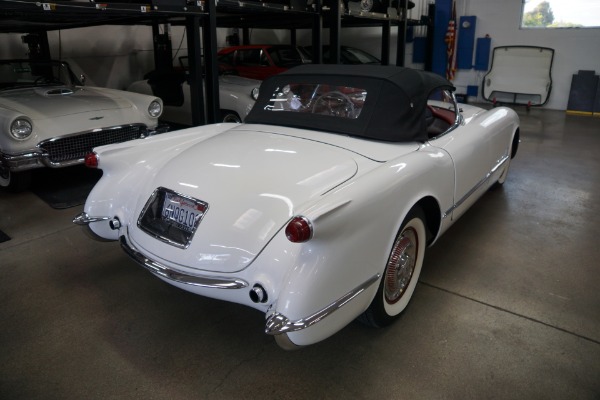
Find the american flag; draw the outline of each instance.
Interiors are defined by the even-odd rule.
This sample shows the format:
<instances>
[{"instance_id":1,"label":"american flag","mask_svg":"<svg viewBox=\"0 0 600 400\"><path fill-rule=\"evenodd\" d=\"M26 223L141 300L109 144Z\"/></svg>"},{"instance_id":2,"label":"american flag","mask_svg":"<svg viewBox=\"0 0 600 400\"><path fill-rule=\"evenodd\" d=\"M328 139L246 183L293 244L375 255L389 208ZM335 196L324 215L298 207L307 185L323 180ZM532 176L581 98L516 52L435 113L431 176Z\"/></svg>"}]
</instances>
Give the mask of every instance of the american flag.
<instances>
[{"instance_id":1,"label":"american flag","mask_svg":"<svg viewBox=\"0 0 600 400\"><path fill-rule=\"evenodd\" d=\"M452 3L452 9L450 18L445 38L445 42L447 46L447 55L446 78L451 81L453 81L456 70L456 12L455 1L453 0Z\"/></svg>"}]
</instances>

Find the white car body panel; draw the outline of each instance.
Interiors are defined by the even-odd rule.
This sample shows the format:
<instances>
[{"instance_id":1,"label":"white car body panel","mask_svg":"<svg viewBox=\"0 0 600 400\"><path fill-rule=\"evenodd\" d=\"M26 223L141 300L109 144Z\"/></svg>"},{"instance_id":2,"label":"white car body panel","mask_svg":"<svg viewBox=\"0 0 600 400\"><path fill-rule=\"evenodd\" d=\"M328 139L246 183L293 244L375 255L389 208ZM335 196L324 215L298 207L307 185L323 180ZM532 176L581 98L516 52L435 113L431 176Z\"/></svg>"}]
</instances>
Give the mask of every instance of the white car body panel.
<instances>
[{"instance_id":1,"label":"white car body panel","mask_svg":"<svg viewBox=\"0 0 600 400\"><path fill-rule=\"evenodd\" d=\"M8 91L0 97L0 106L29 115L33 119L39 119L52 118L92 111L98 111L119 109L126 108L132 108L132 104L124 99L108 92L105 94L99 89L78 87L73 95L51 95L52 91L57 87L50 87L48 88L41 88L25 89ZM52 101L47 101L50 97Z\"/></svg>"},{"instance_id":2,"label":"white car body panel","mask_svg":"<svg viewBox=\"0 0 600 400\"><path fill-rule=\"evenodd\" d=\"M319 159L310 156L322 145L275 135L266 135L262 133L240 132L232 130L188 148L164 165L142 191L150 194L158 187L165 187L209 203L210 210L200 225L196 235L210 238L210 242L194 241L188 251L170 255L169 260L179 266L193 265L196 270L230 273L239 271L247 267L284 223L305 203L351 178L356 173L357 167L353 159L337 152L335 148L321 151ZM139 248L158 254L168 254L174 246L163 242L157 247L154 238L132 225L129 231L129 237ZM265 170L274 163L288 166L290 171L287 175L272 174L269 179L249 181L246 176L265 176ZM228 182L232 190L222 190L222 182ZM203 185L199 187L193 183L202 180ZM234 146L235 143L246 143L243 147ZM216 147L222 151L213 151ZM203 163L196 163L199 158Z\"/></svg>"},{"instance_id":3,"label":"white car body panel","mask_svg":"<svg viewBox=\"0 0 600 400\"><path fill-rule=\"evenodd\" d=\"M548 100L552 86L551 72L554 54L554 50L549 48L533 46L501 46L493 49L492 63L490 70L484 77L482 87L482 95L485 100L501 103L530 105L537 106L545 104Z\"/></svg>"},{"instance_id":4,"label":"white car body panel","mask_svg":"<svg viewBox=\"0 0 600 400\"><path fill-rule=\"evenodd\" d=\"M510 157L510 142L506 142L506 137L510 137L515 129L513 125L507 125L505 122L509 115L515 112L505 107L499 107L485 113L480 113L469 121L459 132L452 133L430 141L430 145L438 147L449 153L454 161L454 166L456 173L455 202L457 203L462 199L485 178L488 173L505 157ZM453 219L457 219L461 215L489 188L490 184L479 186L476 194L471 196L453 211ZM482 138L481 132L490 132ZM468 111L463 104L463 113Z\"/></svg>"}]
</instances>

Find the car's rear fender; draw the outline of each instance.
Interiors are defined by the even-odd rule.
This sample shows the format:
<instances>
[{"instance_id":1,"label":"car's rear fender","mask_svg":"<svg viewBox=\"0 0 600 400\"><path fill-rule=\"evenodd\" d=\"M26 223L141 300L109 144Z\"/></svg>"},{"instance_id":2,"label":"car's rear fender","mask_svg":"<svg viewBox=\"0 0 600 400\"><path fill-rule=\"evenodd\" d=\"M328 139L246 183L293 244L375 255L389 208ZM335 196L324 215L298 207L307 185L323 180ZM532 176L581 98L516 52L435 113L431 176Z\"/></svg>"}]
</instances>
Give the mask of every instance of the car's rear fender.
<instances>
[{"instance_id":1,"label":"car's rear fender","mask_svg":"<svg viewBox=\"0 0 600 400\"><path fill-rule=\"evenodd\" d=\"M102 178L98 181L87 198L84 210L90 217L108 217L111 219L89 223L89 227L95 235L108 240L116 240L124 233L119 230L110 229L109 220L116 217L123 222L130 222L136 220L138 216L131 214L141 195L146 200L154 188L150 188L150 193L145 193L147 184L162 166L178 153L186 149L191 145L207 139L220 133L237 124L216 124L198 128L192 128L167 133L133 142L128 142L94 148L99 160L99 167L103 172ZM148 158L151 153L152 158Z\"/></svg>"},{"instance_id":2,"label":"car's rear fender","mask_svg":"<svg viewBox=\"0 0 600 400\"><path fill-rule=\"evenodd\" d=\"M451 204L454 182L452 162L447 154L431 147L423 149L397 160L386 163L364 175L343 185L316 202L307 206L300 214L312 221L314 232L312 239L302 244L291 244L289 248L295 254L294 265L290 265L275 303L269 313L283 316L292 322L304 321L330 305L339 302L345 303L331 314L306 328L286 333L290 341L297 345L307 345L324 339L337 331L361 314L370 304L377 290L379 279L385 267L392 244L403 220L410 210L423 199L439 202L438 211Z\"/></svg>"}]
</instances>

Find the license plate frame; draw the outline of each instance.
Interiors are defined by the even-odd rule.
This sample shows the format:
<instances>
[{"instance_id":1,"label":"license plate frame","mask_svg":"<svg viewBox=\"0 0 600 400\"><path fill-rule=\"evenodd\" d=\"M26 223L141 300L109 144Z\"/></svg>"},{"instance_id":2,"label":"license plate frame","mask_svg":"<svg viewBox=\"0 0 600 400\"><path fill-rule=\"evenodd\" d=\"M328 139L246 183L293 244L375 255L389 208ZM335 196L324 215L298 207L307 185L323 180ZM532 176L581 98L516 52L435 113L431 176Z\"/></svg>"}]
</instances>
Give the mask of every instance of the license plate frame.
<instances>
[{"instance_id":1,"label":"license plate frame","mask_svg":"<svg viewBox=\"0 0 600 400\"><path fill-rule=\"evenodd\" d=\"M164 242L183 249L189 247L192 239L201 221L208 210L208 203L184 194L163 187L159 187L153 192L142 211L138 220L138 227L147 233Z\"/></svg>"}]
</instances>

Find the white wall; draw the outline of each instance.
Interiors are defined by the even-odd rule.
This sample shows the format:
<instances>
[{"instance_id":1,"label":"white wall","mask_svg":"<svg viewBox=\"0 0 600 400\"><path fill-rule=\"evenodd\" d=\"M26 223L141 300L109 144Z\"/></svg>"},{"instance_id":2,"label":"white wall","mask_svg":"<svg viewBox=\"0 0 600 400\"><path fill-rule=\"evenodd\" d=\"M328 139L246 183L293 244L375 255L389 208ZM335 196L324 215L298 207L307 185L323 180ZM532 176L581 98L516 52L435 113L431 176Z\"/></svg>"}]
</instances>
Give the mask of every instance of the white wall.
<instances>
[{"instance_id":1,"label":"white wall","mask_svg":"<svg viewBox=\"0 0 600 400\"><path fill-rule=\"evenodd\" d=\"M555 29L525 30L519 28L522 0L457 0L457 13L459 17L464 15L477 16L475 37L492 36L492 46L521 45L549 47L555 50L554 64L552 69L553 87L550 98L545 107L562 110L566 109L572 76L579 70L594 70L600 74L600 29ZM95 85L123 89L153 68L152 28L144 26L103 26L50 32L49 37L52 57L67 59L73 64L80 67ZM341 34L341 44L358 47L380 57L381 28L343 28ZM19 34L1 34L0 58L27 57L27 46L21 42ZM289 31L284 30L251 29L251 43L290 43ZM188 53L185 31L182 27L171 27L171 34L174 58ZM454 84L460 88L470 85L480 86L484 74L471 70L458 70ZM397 30L393 26L390 47L390 60L393 65L396 59L396 45ZM301 30L297 32L298 45L311 44L311 34L309 30ZM225 36L232 33L230 29L218 29L217 46L225 47ZM405 56L408 67L423 68L418 64L412 64L412 45L407 44ZM429 0L413 0L418 4L411 12L410 18L419 18L419 6ZM324 28L322 37L326 44L329 40L329 32Z\"/></svg>"},{"instance_id":2,"label":"white wall","mask_svg":"<svg viewBox=\"0 0 600 400\"><path fill-rule=\"evenodd\" d=\"M572 76L580 70L594 70L600 75L600 29L519 29L520 23L522 0L457 0L457 14L476 16L476 37L482 37L489 33L492 39L492 48L499 46L520 45L548 47L555 50L552 72L553 88L546 108L565 110L567 106ZM466 84L476 84L480 87L482 74L477 74L473 71L459 71L455 80L455 85Z\"/></svg>"}]
</instances>

